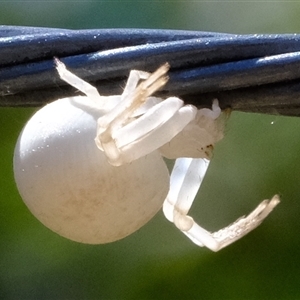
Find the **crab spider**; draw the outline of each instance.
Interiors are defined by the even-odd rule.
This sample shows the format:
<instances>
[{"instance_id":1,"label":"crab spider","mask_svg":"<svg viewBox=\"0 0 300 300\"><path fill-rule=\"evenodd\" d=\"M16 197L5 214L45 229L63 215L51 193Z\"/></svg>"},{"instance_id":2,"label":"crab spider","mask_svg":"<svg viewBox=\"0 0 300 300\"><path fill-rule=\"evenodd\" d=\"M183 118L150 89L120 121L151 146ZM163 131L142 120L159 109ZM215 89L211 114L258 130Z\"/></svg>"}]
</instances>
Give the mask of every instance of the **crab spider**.
<instances>
[{"instance_id":1,"label":"crab spider","mask_svg":"<svg viewBox=\"0 0 300 300\"><path fill-rule=\"evenodd\" d=\"M105 97L100 95L96 88L67 70L63 63L55 59L57 71L63 80L82 92L86 95L60 99L44 107L31 118L23 130L16 145L14 157L14 169L17 186L24 201L33 214L45 225L62 236L79 242L95 244L111 242L125 237L138 229L151 219L162 206L166 218L173 223L196 244L217 251L237 240L258 226L279 202L277 194L270 200L264 200L253 212L218 232L211 233L195 223L188 213L205 175L212 155L213 145L222 138L226 113L221 112L217 100L213 100L212 109L201 109L188 105L176 97L164 99L151 96L168 81L167 74L169 66L165 64L152 74L135 70L131 71L122 95ZM177 159L170 177L162 156Z\"/></svg>"}]
</instances>

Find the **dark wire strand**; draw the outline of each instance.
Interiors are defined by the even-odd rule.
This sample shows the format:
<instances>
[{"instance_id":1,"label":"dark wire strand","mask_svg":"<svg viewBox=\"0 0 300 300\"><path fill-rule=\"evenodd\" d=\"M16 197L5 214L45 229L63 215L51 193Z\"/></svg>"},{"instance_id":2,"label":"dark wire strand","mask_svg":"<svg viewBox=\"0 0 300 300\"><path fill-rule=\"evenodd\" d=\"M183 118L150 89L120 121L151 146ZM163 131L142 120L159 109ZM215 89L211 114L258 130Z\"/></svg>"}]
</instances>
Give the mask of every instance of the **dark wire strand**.
<instances>
[{"instance_id":1,"label":"dark wire strand","mask_svg":"<svg viewBox=\"0 0 300 300\"><path fill-rule=\"evenodd\" d=\"M59 57L72 72L96 86L102 95L120 94L130 70L138 69L152 72L163 63L167 62L171 65L169 83L158 93L165 97L172 95L180 97L187 103L192 103L198 107L210 106L213 98L218 98L222 108L230 107L235 110L294 116L300 116L300 80L300 34L240 35L204 32L172 30L118 29L70 30L28 27L0 26L0 106L18 107L39 106L59 98L78 95L78 91L61 81L54 67L53 56Z\"/></svg>"}]
</instances>

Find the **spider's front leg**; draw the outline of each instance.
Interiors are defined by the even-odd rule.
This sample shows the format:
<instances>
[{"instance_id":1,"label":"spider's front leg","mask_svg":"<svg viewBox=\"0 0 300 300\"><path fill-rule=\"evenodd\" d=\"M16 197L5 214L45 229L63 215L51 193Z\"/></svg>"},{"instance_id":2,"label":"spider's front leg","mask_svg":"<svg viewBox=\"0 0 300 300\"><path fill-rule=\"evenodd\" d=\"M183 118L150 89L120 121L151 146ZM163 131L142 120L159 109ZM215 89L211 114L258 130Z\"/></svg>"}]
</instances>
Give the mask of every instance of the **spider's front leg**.
<instances>
[{"instance_id":1,"label":"spider's front leg","mask_svg":"<svg viewBox=\"0 0 300 300\"><path fill-rule=\"evenodd\" d=\"M193 218L187 215L205 175L209 162L207 159L202 159L180 158L176 160L171 176L169 193L164 203L163 210L167 219L172 222L198 246L205 246L213 251L217 251L227 246L236 241L257 227L267 216L279 202L279 196L275 195L271 200L263 200L254 211L247 216L239 219L232 224L216 232L212 233L206 230L194 222Z\"/></svg>"},{"instance_id":2,"label":"spider's front leg","mask_svg":"<svg viewBox=\"0 0 300 300\"><path fill-rule=\"evenodd\" d=\"M56 67L61 79L85 94L92 102L99 107L103 106L104 104L102 100L104 100L103 99L98 92L96 88L80 78L68 70L64 64L58 58L54 58L54 60Z\"/></svg>"},{"instance_id":3,"label":"spider's front leg","mask_svg":"<svg viewBox=\"0 0 300 300\"><path fill-rule=\"evenodd\" d=\"M185 127L189 122L195 118L197 110L195 106L189 105L184 106L184 102L176 97L169 98L165 100L150 96L154 93L166 83L168 79L166 75L170 65L165 64L152 74L146 72L135 70L131 71L122 96L113 96L105 97L100 95L95 87L91 85L66 69L65 65L55 57L55 64L61 78L68 83L84 93L87 97L81 105L85 105L96 109L99 113L97 132L95 140L96 144L100 150L104 151L110 163L116 166L133 161L152 152L167 143Z\"/></svg>"},{"instance_id":4,"label":"spider's front leg","mask_svg":"<svg viewBox=\"0 0 300 300\"><path fill-rule=\"evenodd\" d=\"M152 152L167 143L185 127L190 122L195 118L197 111L196 107L189 105L184 106L184 102L176 97L172 97L165 100L157 98L149 97L167 82L168 78L166 74L169 68L167 63L151 74L139 71L131 71L129 78L120 102L115 108L98 120L98 127L96 139L96 143L99 148L104 151L110 163L116 166L133 161ZM142 111L142 115L136 118L138 110ZM137 85L140 79L145 79L146 79ZM141 109L144 105L148 109Z\"/></svg>"}]
</instances>

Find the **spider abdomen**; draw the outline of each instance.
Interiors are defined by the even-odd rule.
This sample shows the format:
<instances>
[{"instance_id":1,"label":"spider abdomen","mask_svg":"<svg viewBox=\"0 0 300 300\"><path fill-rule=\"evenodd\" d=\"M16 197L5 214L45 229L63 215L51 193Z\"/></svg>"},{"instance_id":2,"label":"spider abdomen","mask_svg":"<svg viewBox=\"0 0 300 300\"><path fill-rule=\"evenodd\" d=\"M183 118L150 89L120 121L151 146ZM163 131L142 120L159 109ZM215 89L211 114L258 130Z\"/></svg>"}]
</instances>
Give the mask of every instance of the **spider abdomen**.
<instances>
[{"instance_id":1,"label":"spider abdomen","mask_svg":"<svg viewBox=\"0 0 300 300\"><path fill-rule=\"evenodd\" d=\"M94 244L111 242L122 238L137 230L152 218L161 207L169 189L169 174L161 155L156 151L131 163L116 167L109 164L104 153L98 149L94 141L97 124L97 111L76 106L71 98L64 98L56 101L39 110L29 121L23 130L16 145L14 157L14 169L16 182L20 193L25 203L33 214L45 225L52 230L65 237L75 241Z\"/></svg>"}]
</instances>

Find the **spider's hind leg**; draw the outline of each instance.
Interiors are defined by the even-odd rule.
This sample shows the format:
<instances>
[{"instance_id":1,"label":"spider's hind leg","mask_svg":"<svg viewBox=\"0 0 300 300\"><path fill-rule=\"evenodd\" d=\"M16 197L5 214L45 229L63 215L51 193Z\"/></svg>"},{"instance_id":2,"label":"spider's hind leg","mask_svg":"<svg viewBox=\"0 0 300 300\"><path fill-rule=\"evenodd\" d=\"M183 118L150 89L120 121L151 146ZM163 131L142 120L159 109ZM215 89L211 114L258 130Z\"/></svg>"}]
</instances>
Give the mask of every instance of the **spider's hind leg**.
<instances>
[{"instance_id":1,"label":"spider's hind leg","mask_svg":"<svg viewBox=\"0 0 300 300\"><path fill-rule=\"evenodd\" d=\"M255 210L247 216L239 219L232 224L214 233L209 232L197 224L191 217L187 215L203 179L209 164L209 160L203 159L180 158L176 160L171 176L169 193L164 203L163 208L164 213L167 219L173 223L198 246L205 246L213 251L217 251L227 246L236 241L257 227L267 216L279 202L279 196L275 195L271 200L265 200L259 204Z\"/></svg>"}]
</instances>

